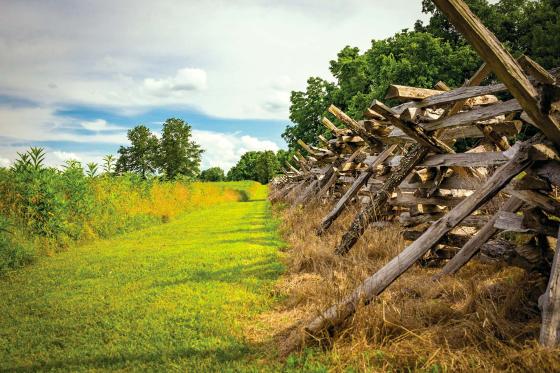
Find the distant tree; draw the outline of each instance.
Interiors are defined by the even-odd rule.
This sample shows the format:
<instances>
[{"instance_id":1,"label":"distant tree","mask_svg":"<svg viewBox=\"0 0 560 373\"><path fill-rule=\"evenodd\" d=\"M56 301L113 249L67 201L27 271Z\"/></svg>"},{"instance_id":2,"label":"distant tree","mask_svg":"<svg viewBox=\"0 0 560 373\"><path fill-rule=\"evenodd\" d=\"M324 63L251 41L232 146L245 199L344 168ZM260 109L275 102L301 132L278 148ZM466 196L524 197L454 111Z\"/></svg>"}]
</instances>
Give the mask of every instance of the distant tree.
<instances>
[{"instance_id":1,"label":"distant tree","mask_svg":"<svg viewBox=\"0 0 560 373\"><path fill-rule=\"evenodd\" d=\"M237 164L231 168L227 175L227 179L232 181L247 180L252 180L257 181L263 184L267 183L279 172L280 166L277 156L273 151L251 151L243 154Z\"/></svg>"},{"instance_id":2,"label":"distant tree","mask_svg":"<svg viewBox=\"0 0 560 373\"><path fill-rule=\"evenodd\" d=\"M231 181L249 180L253 180L257 181L256 173L255 173L257 161L259 153L258 151L250 151L243 154L237 164L229 170L227 175L227 179Z\"/></svg>"},{"instance_id":3,"label":"distant tree","mask_svg":"<svg viewBox=\"0 0 560 373\"><path fill-rule=\"evenodd\" d=\"M173 179L179 176L183 176L191 178L197 177L200 172L201 155L203 151L200 146L191 139L192 135L192 128L185 121L175 118L170 118L164 123L160 142L158 158L158 163L162 172L167 179Z\"/></svg>"},{"instance_id":4,"label":"distant tree","mask_svg":"<svg viewBox=\"0 0 560 373\"><path fill-rule=\"evenodd\" d=\"M289 162L292 158L296 151L292 150L287 150L281 149L276 152L276 156L278 160L280 170L283 168L287 169L289 168L288 164Z\"/></svg>"},{"instance_id":5,"label":"distant tree","mask_svg":"<svg viewBox=\"0 0 560 373\"><path fill-rule=\"evenodd\" d=\"M259 182L263 184L267 184L279 171L280 167L276 154L272 151L268 150L269 151L263 151L258 154L255 170L256 178Z\"/></svg>"},{"instance_id":6,"label":"distant tree","mask_svg":"<svg viewBox=\"0 0 560 373\"><path fill-rule=\"evenodd\" d=\"M222 168L218 167L212 167L202 171L200 175L200 180L205 181L214 182L219 181L223 181L225 178L224 170Z\"/></svg>"},{"instance_id":7,"label":"distant tree","mask_svg":"<svg viewBox=\"0 0 560 373\"><path fill-rule=\"evenodd\" d=\"M129 147L121 146L118 151L119 157L116 163L116 173L132 172L136 172L144 178L151 174L155 173L157 169L156 156L158 152L158 139L145 125L139 125L128 131L127 136L131 143Z\"/></svg>"}]
</instances>

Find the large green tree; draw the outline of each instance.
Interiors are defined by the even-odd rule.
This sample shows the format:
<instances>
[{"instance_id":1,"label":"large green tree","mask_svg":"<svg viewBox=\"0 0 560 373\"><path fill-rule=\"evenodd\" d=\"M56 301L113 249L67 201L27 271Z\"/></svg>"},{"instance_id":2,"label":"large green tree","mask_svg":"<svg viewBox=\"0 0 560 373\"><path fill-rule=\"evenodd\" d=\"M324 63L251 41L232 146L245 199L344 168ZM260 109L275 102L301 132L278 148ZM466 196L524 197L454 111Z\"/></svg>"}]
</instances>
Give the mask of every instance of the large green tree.
<instances>
[{"instance_id":1,"label":"large green tree","mask_svg":"<svg viewBox=\"0 0 560 373\"><path fill-rule=\"evenodd\" d=\"M279 172L280 166L278 159L276 155L273 151L268 150L259 153L257 160L256 167L255 171L257 180L258 181L263 184L267 183Z\"/></svg>"},{"instance_id":2,"label":"large green tree","mask_svg":"<svg viewBox=\"0 0 560 373\"><path fill-rule=\"evenodd\" d=\"M131 144L127 147L121 146L118 151L119 157L116 164L116 173L135 172L139 174L144 178L155 172L157 168L156 155L158 151L158 139L145 125L138 125L128 131L127 136Z\"/></svg>"},{"instance_id":3,"label":"large green tree","mask_svg":"<svg viewBox=\"0 0 560 373\"><path fill-rule=\"evenodd\" d=\"M502 0L490 3L486 0L466 0L467 4L489 29L493 31L496 35L510 50L514 55L527 54L547 68L557 67L560 63L560 0ZM455 45L467 43L430 0L423 0L423 11L431 16L429 21L425 24L418 20L415 26L416 31L428 32L444 39Z\"/></svg>"},{"instance_id":4,"label":"large green tree","mask_svg":"<svg viewBox=\"0 0 560 373\"><path fill-rule=\"evenodd\" d=\"M325 134L325 130L321 123L322 116L327 115L326 110L332 102L357 120L362 118L365 110L374 98L383 99L389 84L399 84L430 88L441 79L449 85L459 85L480 65L479 59L472 49L465 45L456 45L427 33L419 32L409 32L405 30L390 38L372 41L371 47L362 54L358 48L347 46L338 53L336 60L330 61L330 70L337 83L330 83L318 78L309 78L306 92L291 92L290 118L293 124L287 127L283 135L291 150L296 148L298 137L310 144L316 145L318 134Z\"/></svg>"},{"instance_id":5,"label":"large green tree","mask_svg":"<svg viewBox=\"0 0 560 373\"><path fill-rule=\"evenodd\" d=\"M425 24L417 20L413 33L405 30L387 39L372 41L371 48L362 53L358 48L347 46L339 52L336 59L330 62L330 70L337 82L329 82L319 78L309 78L306 90L291 93L290 118L293 124L287 127L283 135L290 149L295 149L299 138L310 144L317 145L317 135L326 133L320 122L331 102L356 119L362 118L364 111L374 98L382 100L390 83L430 88L440 79L450 86L458 86L473 73L482 62L473 50L434 5L431 0L422 0L423 11L431 16ZM469 6L515 55L525 53L547 68L560 66L560 0L501 0L490 3L486 0L466 0Z\"/></svg>"},{"instance_id":6,"label":"large green tree","mask_svg":"<svg viewBox=\"0 0 560 373\"><path fill-rule=\"evenodd\" d=\"M426 33L403 31L390 38L379 40L373 40L370 48L362 54L357 53L357 49L347 47L340 52L337 60L331 62L331 72L337 79L340 89L335 92L335 100L351 116L358 119L363 117L363 112L370 104L373 99L383 99L390 84L408 85L427 88L432 88L437 81L442 80L451 86L459 85L476 70L480 63L478 56L469 47L461 45L457 46Z\"/></svg>"},{"instance_id":7,"label":"large green tree","mask_svg":"<svg viewBox=\"0 0 560 373\"><path fill-rule=\"evenodd\" d=\"M160 168L164 176L169 179L173 179L182 176L193 178L198 176L200 169L201 156L203 151L199 145L192 140L192 129L190 125L181 119L173 118L169 118L163 125L159 149L158 160Z\"/></svg>"},{"instance_id":8,"label":"large green tree","mask_svg":"<svg viewBox=\"0 0 560 373\"><path fill-rule=\"evenodd\" d=\"M231 181L250 180L256 180L256 176L255 172L258 155L259 151L250 151L243 154L240 158L236 165L229 170L227 174L227 179Z\"/></svg>"}]
</instances>

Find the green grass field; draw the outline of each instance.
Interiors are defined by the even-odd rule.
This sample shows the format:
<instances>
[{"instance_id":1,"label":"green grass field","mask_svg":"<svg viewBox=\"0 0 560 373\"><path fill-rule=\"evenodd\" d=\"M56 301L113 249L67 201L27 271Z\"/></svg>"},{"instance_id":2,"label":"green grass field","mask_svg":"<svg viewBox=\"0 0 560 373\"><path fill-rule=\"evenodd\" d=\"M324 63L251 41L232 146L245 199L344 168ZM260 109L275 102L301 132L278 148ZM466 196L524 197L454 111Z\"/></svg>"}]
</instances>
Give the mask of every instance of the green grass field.
<instances>
[{"instance_id":1,"label":"green grass field","mask_svg":"<svg viewBox=\"0 0 560 373\"><path fill-rule=\"evenodd\" d=\"M275 301L271 293L272 286L282 272L278 251L281 244L266 198L266 187L262 187L246 202L227 203L192 212L167 223L113 238L75 247L49 258L44 258L29 267L15 271L0 279L0 371L26 371L49 370L74 371L117 370L150 371L259 371L271 368L263 357L272 355L269 347L250 344L243 336L243 329L256 322L258 314L269 309Z\"/></svg>"}]
</instances>

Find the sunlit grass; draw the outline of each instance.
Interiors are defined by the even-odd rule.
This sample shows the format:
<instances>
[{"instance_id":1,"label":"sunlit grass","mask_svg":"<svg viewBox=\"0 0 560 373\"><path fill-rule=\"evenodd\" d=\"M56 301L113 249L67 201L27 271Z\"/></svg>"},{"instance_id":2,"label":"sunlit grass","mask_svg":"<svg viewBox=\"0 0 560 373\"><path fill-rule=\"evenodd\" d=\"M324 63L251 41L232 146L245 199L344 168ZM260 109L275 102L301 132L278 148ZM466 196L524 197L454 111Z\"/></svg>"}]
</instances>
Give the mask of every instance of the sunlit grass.
<instances>
[{"instance_id":1,"label":"sunlit grass","mask_svg":"<svg viewBox=\"0 0 560 373\"><path fill-rule=\"evenodd\" d=\"M199 207L186 214L178 215L168 223L70 249L53 257L40 259L36 264L8 274L0 283L0 370L36 371L43 370L83 371L89 370L180 371L257 371L270 369L261 360L265 353L262 347L246 342L242 331L275 302L270 289L282 270L278 257L278 248L282 245L270 216L265 187L254 183L239 183L234 187L247 195L248 202L222 202L209 207ZM196 190L214 193L213 188L224 188L226 184L215 183L198 186Z\"/></svg>"}]
</instances>

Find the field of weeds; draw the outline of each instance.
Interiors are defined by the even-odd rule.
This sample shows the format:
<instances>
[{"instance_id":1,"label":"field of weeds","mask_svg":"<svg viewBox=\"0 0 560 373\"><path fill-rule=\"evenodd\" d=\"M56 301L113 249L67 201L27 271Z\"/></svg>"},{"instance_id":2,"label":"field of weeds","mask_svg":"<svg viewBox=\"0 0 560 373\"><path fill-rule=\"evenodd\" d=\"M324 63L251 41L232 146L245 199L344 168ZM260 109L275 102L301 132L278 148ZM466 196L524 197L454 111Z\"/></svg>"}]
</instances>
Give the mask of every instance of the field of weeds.
<instances>
[{"instance_id":1,"label":"field of weeds","mask_svg":"<svg viewBox=\"0 0 560 373\"><path fill-rule=\"evenodd\" d=\"M133 173L117 175L109 170L99 174L88 172L79 162L70 161L60 169L44 166L43 161L45 154L42 148L30 148L10 169L0 168L0 248L0 275L23 266L42 256L50 256L81 243L89 242L99 238L107 238L127 232L168 222L181 215L197 209L223 203L249 199L260 185L252 182L225 182L207 183L188 180L163 180L155 177L144 179Z\"/></svg>"}]
</instances>

